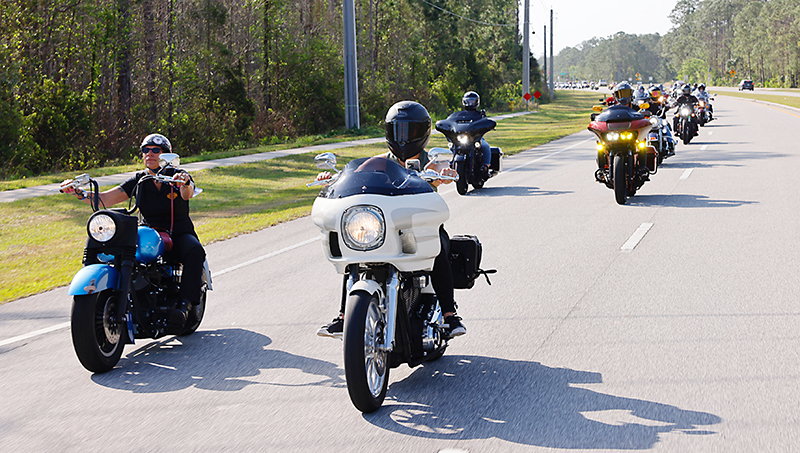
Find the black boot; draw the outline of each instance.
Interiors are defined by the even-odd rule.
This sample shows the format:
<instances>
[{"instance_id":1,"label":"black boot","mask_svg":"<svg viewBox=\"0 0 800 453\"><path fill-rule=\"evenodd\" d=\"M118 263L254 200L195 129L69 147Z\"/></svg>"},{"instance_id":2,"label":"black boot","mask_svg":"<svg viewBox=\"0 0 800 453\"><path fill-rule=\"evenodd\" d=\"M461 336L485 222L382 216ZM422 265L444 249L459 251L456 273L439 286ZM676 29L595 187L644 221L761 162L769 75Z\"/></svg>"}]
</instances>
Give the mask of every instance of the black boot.
<instances>
[{"instance_id":1,"label":"black boot","mask_svg":"<svg viewBox=\"0 0 800 453\"><path fill-rule=\"evenodd\" d=\"M176 308L170 312L169 319L170 324L177 326L184 326L187 322L189 311L192 305L187 299L182 299Z\"/></svg>"}]
</instances>

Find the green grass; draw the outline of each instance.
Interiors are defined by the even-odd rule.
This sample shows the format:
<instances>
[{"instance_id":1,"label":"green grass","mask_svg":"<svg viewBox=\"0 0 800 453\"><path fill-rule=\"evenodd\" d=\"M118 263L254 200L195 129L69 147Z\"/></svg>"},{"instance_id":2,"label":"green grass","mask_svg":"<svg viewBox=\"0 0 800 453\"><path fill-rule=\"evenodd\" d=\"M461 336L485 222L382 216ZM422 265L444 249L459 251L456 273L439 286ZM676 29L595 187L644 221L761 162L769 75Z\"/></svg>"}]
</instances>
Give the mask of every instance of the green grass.
<instances>
[{"instance_id":1,"label":"green grass","mask_svg":"<svg viewBox=\"0 0 800 453\"><path fill-rule=\"evenodd\" d=\"M319 189L305 187L306 183L312 181L318 172L313 163L312 153L235 166L213 168L193 173L194 180L205 191L191 202L192 218L202 242L206 244L265 228L283 222L308 215ZM68 195L53 195L0 204L0 303L6 302L68 284L81 265L81 258L86 235L85 223L90 213L89 206ZM586 127L591 107L599 98L595 93L559 92L558 102L541 106L539 113L498 121L498 128L486 135L489 143L503 148L504 153L511 155L579 131ZM353 159L386 152L384 144L336 150L339 167ZM141 166L131 166L113 171L88 171L92 176L134 170ZM429 146L446 146L446 140L440 135L433 135ZM54 176L52 182L63 180L69 175ZM259 148L250 152L262 152L266 149Z\"/></svg>"},{"instance_id":2,"label":"green grass","mask_svg":"<svg viewBox=\"0 0 800 453\"><path fill-rule=\"evenodd\" d=\"M800 97L794 96L785 96L778 94L766 94L746 92L726 92L717 93L721 95L740 98L752 99L771 102L796 108L800 108Z\"/></svg>"}]
</instances>

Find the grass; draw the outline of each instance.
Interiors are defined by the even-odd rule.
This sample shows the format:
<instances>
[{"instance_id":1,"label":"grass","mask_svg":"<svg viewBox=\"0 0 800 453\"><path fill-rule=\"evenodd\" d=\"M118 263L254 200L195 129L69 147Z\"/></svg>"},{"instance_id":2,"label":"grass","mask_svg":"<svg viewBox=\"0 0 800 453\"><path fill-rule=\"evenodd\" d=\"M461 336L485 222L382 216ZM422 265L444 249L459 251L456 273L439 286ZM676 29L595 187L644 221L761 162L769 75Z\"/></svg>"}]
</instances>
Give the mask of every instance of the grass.
<instances>
[{"instance_id":1,"label":"grass","mask_svg":"<svg viewBox=\"0 0 800 453\"><path fill-rule=\"evenodd\" d=\"M717 94L721 95L740 98L752 99L771 102L796 108L800 108L800 97L794 96L785 96L778 94L766 94L746 92L729 92L725 91Z\"/></svg>"},{"instance_id":2,"label":"grass","mask_svg":"<svg viewBox=\"0 0 800 453\"><path fill-rule=\"evenodd\" d=\"M191 202L192 216L199 237L206 244L261 229L307 215L319 190L305 186L318 172L313 163L313 154L309 153L241 165L209 169L193 173L194 180L205 191ZM88 206L67 195L53 195L0 204L0 304L68 284L81 265L81 259L86 236L85 222L90 214ZM541 106L539 113L498 121L498 127L486 136L490 144L501 147L509 156L586 128L591 107L597 100L597 93L558 92L558 102ZM385 152L385 144L337 149L339 167L353 159ZM141 166L125 166L112 171L89 170L93 176L135 170ZM447 146L444 137L439 134L432 136L429 146ZM71 175L51 175L50 183L60 181ZM268 147L248 150L249 153L264 152Z\"/></svg>"}]
</instances>

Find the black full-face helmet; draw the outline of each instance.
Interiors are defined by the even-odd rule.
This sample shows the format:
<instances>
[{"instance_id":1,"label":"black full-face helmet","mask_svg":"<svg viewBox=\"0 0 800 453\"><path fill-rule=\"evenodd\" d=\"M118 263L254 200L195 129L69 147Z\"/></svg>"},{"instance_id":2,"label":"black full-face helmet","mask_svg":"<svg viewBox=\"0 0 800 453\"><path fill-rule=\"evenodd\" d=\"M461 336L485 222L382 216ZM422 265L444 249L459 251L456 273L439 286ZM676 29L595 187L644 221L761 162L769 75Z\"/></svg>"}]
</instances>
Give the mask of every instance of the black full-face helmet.
<instances>
[{"instance_id":1,"label":"black full-face helmet","mask_svg":"<svg viewBox=\"0 0 800 453\"><path fill-rule=\"evenodd\" d=\"M411 101L402 101L395 104L388 110L385 120L385 135L388 146L393 155L403 162L421 152L427 144L431 133L431 121L428 111L421 104Z\"/></svg>"},{"instance_id":2,"label":"black full-face helmet","mask_svg":"<svg viewBox=\"0 0 800 453\"><path fill-rule=\"evenodd\" d=\"M692 89L692 88L690 84L687 84L683 86L682 91L683 95L687 96L691 95Z\"/></svg>"},{"instance_id":3,"label":"black full-face helmet","mask_svg":"<svg viewBox=\"0 0 800 453\"><path fill-rule=\"evenodd\" d=\"M633 98L634 91L630 84L626 80L617 84L614 88L613 95L616 101L621 105L631 106L630 105Z\"/></svg>"},{"instance_id":4,"label":"black full-face helmet","mask_svg":"<svg viewBox=\"0 0 800 453\"><path fill-rule=\"evenodd\" d=\"M480 105L480 96L476 92L472 91L468 91L463 95L462 100L462 105L465 110L477 111Z\"/></svg>"},{"instance_id":5,"label":"black full-face helmet","mask_svg":"<svg viewBox=\"0 0 800 453\"><path fill-rule=\"evenodd\" d=\"M160 134L150 134L144 138L140 146L140 150L142 150L147 146L157 146L161 148L163 152L168 153L172 151L172 147L170 141L164 136Z\"/></svg>"}]
</instances>

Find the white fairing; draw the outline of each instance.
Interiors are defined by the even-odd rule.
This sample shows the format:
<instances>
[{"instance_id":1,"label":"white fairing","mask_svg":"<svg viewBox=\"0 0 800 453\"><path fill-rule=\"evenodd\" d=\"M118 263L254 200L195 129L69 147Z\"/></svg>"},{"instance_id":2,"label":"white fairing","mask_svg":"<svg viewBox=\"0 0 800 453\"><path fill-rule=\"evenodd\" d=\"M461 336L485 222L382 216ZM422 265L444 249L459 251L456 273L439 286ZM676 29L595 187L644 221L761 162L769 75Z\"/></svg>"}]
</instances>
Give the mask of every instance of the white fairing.
<instances>
[{"instance_id":1,"label":"white fairing","mask_svg":"<svg viewBox=\"0 0 800 453\"><path fill-rule=\"evenodd\" d=\"M358 263L390 263L402 272L432 269L434 259L440 252L439 228L449 217L449 209L446 203L437 192L391 196L371 194L354 195L337 199L317 198L313 204L311 216L314 223L320 228L323 238L323 250L330 261L336 266L337 272L344 273L347 265ZM378 249L366 251L358 251L348 248L343 239L342 229L342 215L347 208L359 205L369 205L378 207L384 213L386 234L384 243ZM332 256L329 242L330 232L336 232L342 257ZM413 242L406 238L406 252L404 253L400 230L404 235L413 234ZM415 247L408 246L415 243ZM407 253L413 249L414 253Z\"/></svg>"}]
</instances>

